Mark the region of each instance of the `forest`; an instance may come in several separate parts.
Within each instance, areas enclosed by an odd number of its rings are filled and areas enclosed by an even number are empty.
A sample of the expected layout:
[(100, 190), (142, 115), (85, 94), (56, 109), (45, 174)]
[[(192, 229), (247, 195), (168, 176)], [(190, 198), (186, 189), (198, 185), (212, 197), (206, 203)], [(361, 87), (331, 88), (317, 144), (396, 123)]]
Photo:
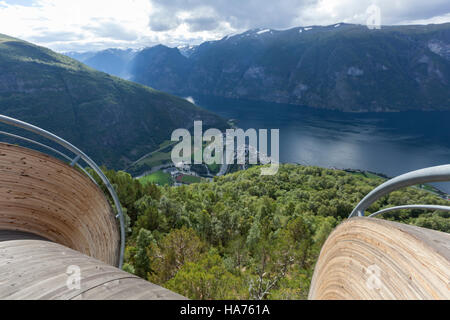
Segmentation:
[[(182, 187), (159, 186), (133, 179), (131, 175), (122, 171), (104, 170), (117, 192), (126, 213), (127, 241), (124, 270), (192, 299), (243, 299), (256, 300), (273, 299), (282, 300), (307, 298), (314, 267), (322, 246), (333, 229), (347, 218), (359, 201), (374, 188), (384, 182), (383, 178), (367, 177), (336, 170), (296, 165), (282, 165), (276, 176), (260, 176), (261, 167), (253, 167), (247, 170), (215, 178), (213, 182), (203, 182)], [(450, 233), (450, 213), (428, 212), (417, 210), (404, 210), (385, 214), (381, 218)], [(391, 206), (422, 203), (447, 205), (448, 201), (414, 186), (386, 195), (369, 208), (367, 214)]]

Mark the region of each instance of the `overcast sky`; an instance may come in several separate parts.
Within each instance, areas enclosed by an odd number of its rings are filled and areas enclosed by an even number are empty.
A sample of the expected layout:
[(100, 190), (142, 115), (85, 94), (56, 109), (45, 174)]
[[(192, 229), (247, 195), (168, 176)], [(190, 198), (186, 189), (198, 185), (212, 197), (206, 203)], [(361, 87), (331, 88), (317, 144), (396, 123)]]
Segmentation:
[(381, 23), (385, 25), (400, 24), (421, 24), (450, 22), (450, 0), (218, 0), (78, 0), (74, 1), (62, 0), (0, 0), (0, 33), (16, 37), (42, 45), (58, 51), (77, 51), (98, 50), (112, 47), (129, 48), (140, 48), (160, 43), (171, 46), (183, 44), (198, 44), (204, 41), (219, 39), (226, 35), (256, 28), (284, 29), (297, 26), (322, 25), (329, 25), (340, 22), (365, 24), (368, 17), (366, 10), (373, 3), (381, 8)]

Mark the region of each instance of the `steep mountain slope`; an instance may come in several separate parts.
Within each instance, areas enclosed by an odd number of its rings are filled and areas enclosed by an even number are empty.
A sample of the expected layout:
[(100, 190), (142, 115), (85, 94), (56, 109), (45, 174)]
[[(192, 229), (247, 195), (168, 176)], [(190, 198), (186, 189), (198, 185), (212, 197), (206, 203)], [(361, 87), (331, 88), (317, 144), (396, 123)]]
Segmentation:
[(450, 110), (450, 24), (419, 26), (384, 27), (379, 30), (369, 30), (366, 26), (343, 24), (324, 27), (304, 27), (281, 31), (256, 29), (237, 35), (225, 37), (221, 40), (203, 43), (188, 58), (175, 49), (156, 47), (147, 49), (136, 56), (132, 68), (133, 80), (169, 92), (182, 95), (212, 95), (224, 97), (294, 104), (349, 111)]
[(122, 168), (147, 153), (158, 148), (160, 144), (166, 140), (170, 140), (171, 134), (177, 128), (192, 128), (195, 119), (202, 119), (206, 125), (224, 129), (226, 125), (224, 120), (182, 99), (96, 71), (68, 57), (17, 39), (0, 35), (0, 114), (12, 116), (39, 126), (57, 134), (78, 146), (100, 163), (116, 168)]
[(158, 85), (167, 89), (166, 91), (181, 93), (184, 87), (184, 82), (189, 75), (190, 67), (190, 62), (188, 58), (181, 54), (177, 48), (171, 48), (161, 45), (160, 45), (142, 50), (132, 61), (132, 66), (131, 73), (134, 75), (132, 79), (136, 80), (140, 83), (157, 83)]

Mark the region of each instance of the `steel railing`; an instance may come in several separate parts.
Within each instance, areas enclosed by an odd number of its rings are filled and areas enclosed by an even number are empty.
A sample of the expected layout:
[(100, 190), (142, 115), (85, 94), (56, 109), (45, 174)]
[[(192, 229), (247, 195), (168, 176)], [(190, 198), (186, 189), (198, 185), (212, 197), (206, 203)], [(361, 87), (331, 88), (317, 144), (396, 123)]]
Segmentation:
[(389, 212), (401, 210), (414, 210), (412, 209), (421, 210), (422, 210), (445, 211), (450, 212), (450, 206), (429, 205), (403, 205), (405, 206), (390, 207), (379, 211), (370, 215), (369, 217), (375, 217), (383, 214)]
[[(419, 170), (402, 175), (386, 182), (381, 185), (368, 194), (356, 207), (351, 214), (349, 218), (360, 216), (361, 217), (365, 215), (365, 212), (371, 205), (382, 197), (396, 190), (407, 187), (426, 183), (441, 182), (445, 182), (450, 181), (450, 165), (443, 165)], [(373, 214), (369, 217), (374, 217), (383, 213), (397, 210), (408, 209), (413, 209), (445, 211), (450, 211), (450, 206), (419, 205), (409, 205), (407, 206), (401, 206), (384, 209)]]
[(96, 180), (78, 163), (82, 160), (98, 175), (107, 188), (111, 196), (117, 211), (116, 219), (119, 219), (120, 227), (120, 252), (118, 266), (122, 269), (125, 249), (125, 221), (122, 207), (116, 192), (108, 179), (96, 163), (79, 149), (70, 143), (54, 134), (38, 127), (16, 119), (2, 115), (0, 115), (0, 122), (9, 125), (29, 131), (54, 142), (76, 155), (74, 157), (70, 157), (64, 153), (44, 144), (25, 137), (2, 131), (0, 131), (0, 134), (6, 136), (33, 144), (53, 152), (69, 161), (72, 167), (76, 166), (84, 172), (93, 182), (97, 184)]

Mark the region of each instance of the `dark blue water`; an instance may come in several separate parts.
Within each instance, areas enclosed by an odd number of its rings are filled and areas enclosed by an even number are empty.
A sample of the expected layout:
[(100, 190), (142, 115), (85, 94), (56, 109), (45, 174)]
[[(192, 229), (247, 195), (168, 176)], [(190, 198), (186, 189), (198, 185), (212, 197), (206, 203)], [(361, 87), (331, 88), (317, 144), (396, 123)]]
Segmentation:
[[(325, 167), (361, 169), (385, 174), (392, 177), (417, 169), (450, 163), (450, 112), (413, 112), (391, 113), (347, 113), (323, 110), (297, 106), (223, 99), (207, 97), (194, 97), (197, 104), (228, 119), (236, 119), (238, 127), (245, 129), (251, 128), (260, 129), (280, 129), (280, 159), (282, 163), (295, 163)], [(450, 183), (435, 185), (450, 194)]]

